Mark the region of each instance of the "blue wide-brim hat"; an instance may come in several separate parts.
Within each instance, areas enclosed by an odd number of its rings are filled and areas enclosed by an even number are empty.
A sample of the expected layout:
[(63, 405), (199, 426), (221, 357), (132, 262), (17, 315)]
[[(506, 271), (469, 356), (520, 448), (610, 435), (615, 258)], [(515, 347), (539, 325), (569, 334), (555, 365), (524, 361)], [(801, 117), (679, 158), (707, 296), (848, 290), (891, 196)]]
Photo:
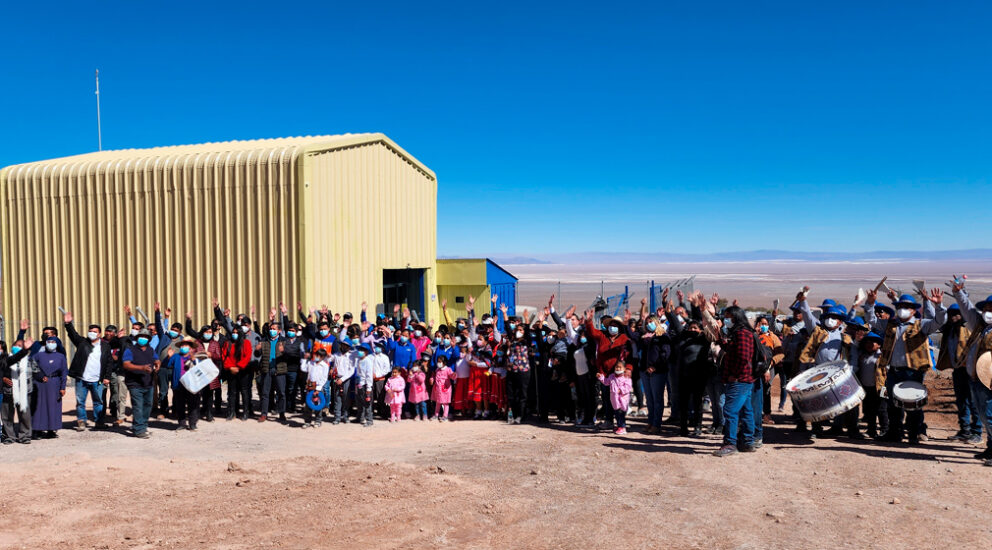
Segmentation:
[(894, 309), (881, 303), (875, 303), (874, 308), (875, 312), (884, 312), (891, 316), (895, 314)]
[(867, 330), (871, 329), (866, 321), (860, 316), (857, 316), (852, 319), (844, 322), (850, 326), (854, 326), (861, 329)]
[(865, 341), (866, 340), (872, 340), (877, 342), (880, 344), (882, 344), (884, 340), (882, 336), (874, 332), (869, 332), (868, 334), (864, 336)]
[(899, 298), (894, 304), (897, 308), (900, 307), (909, 307), (914, 309), (918, 309), (923, 306), (920, 305), (912, 295), (908, 294), (902, 294)]
[(847, 315), (847, 310), (843, 305), (839, 305), (831, 307), (825, 311), (822, 315), (822, 317), (834, 317), (838, 318), (842, 320), (846, 319)]
[(987, 306), (992, 305), (992, 295), (989, 295), (985, 300), (978, 302), (975, 306), (976, 308), (980, 310)]
[(835, 301), (831, 299), (824, 299), (824, 300), (821, 305), (820, 308), (824, 310), (827, 310), (837, 305)]

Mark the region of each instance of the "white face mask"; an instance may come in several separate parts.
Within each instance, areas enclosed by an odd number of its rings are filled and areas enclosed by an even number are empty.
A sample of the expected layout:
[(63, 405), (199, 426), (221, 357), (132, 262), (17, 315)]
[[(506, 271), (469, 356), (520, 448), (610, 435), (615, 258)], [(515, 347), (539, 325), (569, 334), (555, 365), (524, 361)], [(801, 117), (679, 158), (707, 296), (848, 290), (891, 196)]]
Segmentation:
[(522, 331), (518, 331), (517, 333), (516, 331), (516, 336), (518, 339), (523, 338), (524, 334)]
[(88, 331), (88, 336), (91, 341), (96, 340), (99, 338), (99, 333), (94, 331), (90, 331), (89, 333)]
[(835, 318), (829, 318), (824, 320), (824, 325), (828, 328), (832, 329), (837, 327), (839, 324), (839, 320)]
[(983, 319), (986, 324), (992, 325), (992, 312), (987, 311), (983, 313)]
[(914, 314), (914, 310), (907, 308), (901, 308), (897, 310), (897, 316), (902, 320), (907, 320), (911, 318)]
[(131, 329), (130, 333), (131, 337), (136, 337), (139, 331), (136, 329)]
[(243, 325), (242, 328), (242, 332), (247, 333), (249, 330), (249, 326), (245, 325)]

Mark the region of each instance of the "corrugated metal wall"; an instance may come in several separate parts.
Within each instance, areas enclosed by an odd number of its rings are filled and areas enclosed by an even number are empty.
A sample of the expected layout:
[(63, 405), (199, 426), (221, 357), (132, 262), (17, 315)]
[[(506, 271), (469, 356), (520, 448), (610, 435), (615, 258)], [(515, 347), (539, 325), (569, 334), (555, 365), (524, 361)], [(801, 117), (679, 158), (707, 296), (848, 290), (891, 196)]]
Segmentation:
[[(34, 336), (44, 324), (62, 325), (57, 305), (74, 312), (78, 324), (125, 323), (123, 305), (142, 306), (150, 315), (155, 300), (174, 310), (174, 321), (191, 309), (198, 324), (210, 319), (210, 299), (216, 296), (236, 314), (255, 306), (260, 319), (283, 299), (294, 309), (297, 300), (357, 311), (361, 301), (381, 302), (382, 268), (427, 267), (426, 295), (435, 309), (434, 278), (436, 181), (434, 175), (379, 133), (236, 142), (96, 153), (10, 167), (0, 172), (0, 222), (2, 229), (3, 316), (8, 320), (6, 338), (13, 336), (19, 318), (30, 317)], [(300, 162), (308, 154), (314, 155), (319, 193), (310, 194), (298, 187), (299, 175), (312, 172)], [(314, 255), (308, 262), (300, 253)]]
[(214, 295), (235, 311), (246, 311), (254, 304), (261, 314), (282, 299), (293, 300), (298, 296), (295, 163), (300, 146), (282, 148), (144, 156), (139, 152), (101, 161), (42, 163), (18, 166), (7, 171), (2, 193), (5, 232), (3, 236), (4, 308), (9, 318), (30, 317), (35, 329), (45, 324), (61, 325), (57, 305), (73, 311), (79, 323), (124, 323), (123, 304), (140, 305), (150, 314), (157, 299), (180, 320), (187, 310), (195, 310), (195, 321), (206, 322)]
[[(426, 320), (437, 319), (439, 308), (435, 292), (436, 270), (436, 204), (437, 186), (435, 177), (412, 163), (386, 142), (377, 141), (331, 151), (308, 153), (303, 160), (303, 181), (301, 211), (303, 215), (302, 244), (304, 248), (303, 295), (312, 304), (328, 303), (355, 312), (363, 301), (368, 301), (371, 309), (382, 302), (383, 269), (425, 269)], [(330, 270), (320, 266), (336, 266)]]

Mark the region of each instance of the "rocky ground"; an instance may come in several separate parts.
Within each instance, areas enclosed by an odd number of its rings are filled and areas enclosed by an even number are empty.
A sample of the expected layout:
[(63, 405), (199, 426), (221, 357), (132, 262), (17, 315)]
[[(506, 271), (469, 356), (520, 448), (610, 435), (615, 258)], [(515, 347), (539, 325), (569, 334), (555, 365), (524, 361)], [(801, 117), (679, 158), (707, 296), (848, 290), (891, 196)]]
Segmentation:
[(149, 441), (127, 437), (124, 430), (79, 433), (64, 429), (59, 439), (0, 447), (0, 548), (429, 548), (443, 546), (462, 548), (884, 548), (983, 547), (992, 542), (992, 471), (971, 457), (980, 448), (946, 440), (955, 431), (947, 380), (931, 381), (932, 398), (928, 413), (931, 441), (914, 447), (837, 439), (807, 440), (782, 423), (766, 427), (765, 446), (759, 452), (720, 459), (708, 454), (719, 445), (717, 435), (698, 439), (645, 435), (638, 420), (627, 437), (579, 430), (566, 426), (510, 426), (492, 421), (378, 423), (369, 430), (353, 424), (306, 430), (277, 424), (220, 420), (202, 424), (199, 432), (173, 431), (173, 422), (154, 422)]

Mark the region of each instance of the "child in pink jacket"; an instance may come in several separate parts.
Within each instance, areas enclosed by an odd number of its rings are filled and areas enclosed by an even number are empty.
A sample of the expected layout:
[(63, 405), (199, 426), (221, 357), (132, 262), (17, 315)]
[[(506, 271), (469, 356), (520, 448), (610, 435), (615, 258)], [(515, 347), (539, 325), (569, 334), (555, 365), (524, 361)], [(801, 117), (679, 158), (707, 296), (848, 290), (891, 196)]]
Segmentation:
[(403, 378), (399, 367), (394, 367), (390, 378), (386, 381), (385, 388), (386, 395), (385, 402), (389, 404), (391, 413), (390, 422), (398, 422), (400, 419), (402, 406), (405, 401), (404, 392), (406, 384)]
[(597, 377), (602, 384), (610, 388), (610, 398), (614, 411), (617, 427), (614, 434), (623, 435), (627, 433), (625, 419), (631, 393), (633, 388), (631, 376), (626, 370), (626, 366), (622, 361), (618, 361), (614, 368), (614, 373), (604, 379), (603, 374), (598, 374)]
[(409, 385), (409, 402), (414, 405), (414, 418), (419, 417), (419, 421), (426, 421), (427, 417), (427, 401), (429, 397), (426, 384), (426, 374), (423, 370), (423, 362), (418, 360), (413, 365), (407, 378)]
[(437, 358), (437, 367), (433, 377), (433, 381), (432, 400), (436, 402), (435, 417), (440, 421), (448, 421), (449, 419), (453, 385), (456, 375), (452, 369), (447, 366), (447, 360), (443, 356)]

